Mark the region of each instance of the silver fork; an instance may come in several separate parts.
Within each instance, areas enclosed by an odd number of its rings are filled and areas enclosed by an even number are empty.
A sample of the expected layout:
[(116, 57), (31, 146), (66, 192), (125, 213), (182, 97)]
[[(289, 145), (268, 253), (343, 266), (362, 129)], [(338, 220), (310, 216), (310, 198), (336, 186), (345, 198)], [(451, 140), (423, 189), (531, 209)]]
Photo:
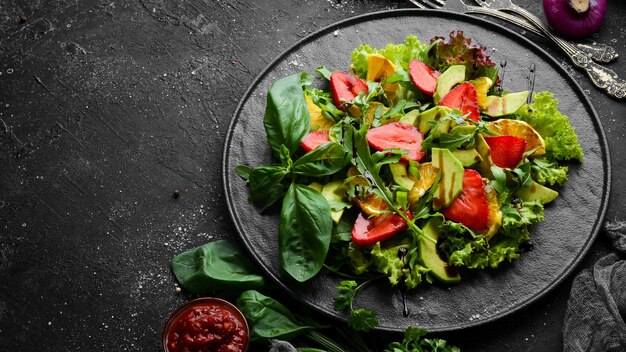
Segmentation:
[[(420, 9), (438, 9), (443, 8), (455, 10), (459, 10), (464, 13), (480, 14), (498, 18), (513, 24), (535, 34), (545, 38), (546, 36), (534, 26), (522, 18), (517, 17), (501, 11), (497, 11), (485, 6), (485, 7), (468, 5), (461, 0), (449, 0), (446, 4), (446, 0), (408, 0)], [(574, 43), (564, 40), (564, 43), (583, 52), (596, 62), (607, 63), (616, 59), (619, 56), (613, 47), (591, 41), (587, 43)]]
[(584, 70), (587, 74), (595, 86), (603, 90), (610, 96), (614, 98), (621, 99), (626, 98), (626, 81), (619, 78), (617, 74), (613, 71), (592, 61), (590, 57), (580, 50), (561, 38), (553, 34), (549, 28), (537, 17), (528, 11), (512, 3), (511, 0), (474, 0), (485, 9), (509, 11), (518, 15), (524, 18), (531, 24), (541, 31), (545, 37), (553, 41), (564, 51), (575, 66)]

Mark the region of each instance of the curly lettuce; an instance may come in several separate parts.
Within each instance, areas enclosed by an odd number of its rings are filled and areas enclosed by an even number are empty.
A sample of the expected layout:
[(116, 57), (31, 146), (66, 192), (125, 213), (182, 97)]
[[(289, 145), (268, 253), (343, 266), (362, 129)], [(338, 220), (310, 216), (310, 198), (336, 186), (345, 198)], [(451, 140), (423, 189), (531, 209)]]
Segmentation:
[(562, 114), (558, 109), (558, 100), (554, 98), (554, 94), (547, 91), (533, 94), (533, 103), (527, 105), (526, 109), (522, 108), (518, 113), (519, 119), (528, 123), (544, 138), (546, 145), (546, 152), (549, 159), (558, 160), (572, 160), (583, 161), (583, 152), (578, 140), (577, 134), (573, 128), (567, 115)]
[(426, 61), (431, 45), (421, 43), (416, 36), (406, 36), (404, 44), (388, 44), (385, 48), (381, 49), (374, 48), (367, 44), (362, 44), (352, 52), (351, 57), (353, 71), (358, 76), (365, 77), (368, 67), (368, 56), (371, 54), (380, 54), (388, 59), (397, 66), (403, 68), (405, 71), (408, 70), (408, 63), (415, 58), (422, 61)]

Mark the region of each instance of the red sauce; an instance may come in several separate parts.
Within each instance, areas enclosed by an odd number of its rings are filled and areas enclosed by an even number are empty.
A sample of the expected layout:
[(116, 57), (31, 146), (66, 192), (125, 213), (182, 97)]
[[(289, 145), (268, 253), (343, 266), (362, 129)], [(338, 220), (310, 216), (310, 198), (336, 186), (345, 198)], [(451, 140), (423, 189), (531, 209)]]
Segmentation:
[(244, 321), (228, 307), (209, 303), (208, 305), (196, 305), (182, 311), (171, 324), (168, 330), (166, 344), (169, 352), (244, 352), (248, 344), (247, 327)]

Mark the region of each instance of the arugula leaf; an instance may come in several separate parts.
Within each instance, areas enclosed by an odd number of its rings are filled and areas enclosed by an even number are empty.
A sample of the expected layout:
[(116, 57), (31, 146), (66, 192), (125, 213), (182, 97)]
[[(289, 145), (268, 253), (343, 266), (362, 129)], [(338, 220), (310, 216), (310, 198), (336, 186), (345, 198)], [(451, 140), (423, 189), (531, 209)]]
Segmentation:
[(264, 278), (257, 273), (257, 269), (247, 256), (243, 249), (235, 240), (218, 240), (179, 254), (172, 259), (171, 266), (174, 274), (182, 287), (194, 294), (211, 294), (218, 290), (249, 289), (257, 289), (264, 286)]
[(293, 172), (301, 175), (319, 177), (334, 174), (340, 170), (349, 162), (348, 158), (348, 154), (339, 144), (332, 142), (328, 142), (318, 147), (296, 160), (293, 166)]
[(297, 320), (290, 311), (290, 310), (277, 301), (254, 290), (249, 290), (242, 293), (237, 300), (237, 306), (242, 312), (251, 326), (251, 340), (256, 341), (266, 341), (272, 339), (290, 339), (302, 334), (316, 329), (315, 326), (303, 323)]
[(325, 198), (317, 191), (309, 187), (292, 183), (289, 188), (284, 198), (280, 215), (279, 232), (279, 245), (281, 266), (296, 280), (302, 282), (309, 279), (319, 272), (323, 265), (329, 248), (332, 231), (331, 209)]
[(312, 76), (304, 72), (296, 74), (279, 79), (270, 86), (267, 97), (267, 103), (264, 118), (264, 124), (268, 143), (275, 155), (279, 156), (281, 145), (285, 145), (290, 153), (294, 153), (302, 140), (309, 132), (310, 128), (310, 118), (308, 108), (303, 91), (303, 86), (309, 85), (312, 81)]
[(320, 77), (326, 79), (326, 80), (330, 80), (330, 78), (331, 74), (333, 73), (324, 66), (319, 66), (318, 68), (317, 66), (316, 72)]

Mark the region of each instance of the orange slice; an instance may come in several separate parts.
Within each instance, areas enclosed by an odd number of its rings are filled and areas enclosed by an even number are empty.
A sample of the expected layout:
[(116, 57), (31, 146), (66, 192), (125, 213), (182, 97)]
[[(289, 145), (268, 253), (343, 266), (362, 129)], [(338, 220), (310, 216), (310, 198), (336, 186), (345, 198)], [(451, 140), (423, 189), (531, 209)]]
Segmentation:
[(540, 156), (546, 154), (545, 142), (541, 136), (531, 125), (524, 121), (508, 119), (501, 119), (491, 122), (495, 127), (494, 131), (502, 135), (509, 135), (522, 138), (527, 141), (525, 151), (536, 150), (531, 156)]
[(417, 204), (420, 198), (432, 187), (435, 180), (438, 174), (439, 169), (433, 166), (431, 162), (421, 163), (418, 167), (419, 175), (419, 179), (417, 179), (411, 174), (408, 176), (415, 181), (413, 188), (409, 191), (408, 196), (409, 205), (413, 207)]
[(489, 90), (493, 84), (493, 81), (487, 77), (480, 77), (473, 81), (473, 83), (476, 89), (477, 98), (477, 102), (480, 109), (484, 110), (488, 107), (487, 100), (487, 94)]
[(366, 79), (368, 81), (379, 81), (385, 79), (395, 73), (397, 69), (396, 65), (389, 60), (385, 57), (379, 54), (369, 54), (368, 57), (368, 67)]
[(385, 201), (381, 198), (371, 193), (363, 199), (355, 198), (354, 200), (356, 204), (360, 207), (363, 212), (369, 216), (378, 215), (383, 211), (387, 209), (387, 205)]
[(334, 121), (324, 116), (320, 107), (318, 107), (308, 96), (304, 96), (306, 101), (310, 116), (310, 121), (311, 127), (319, 126), (319, 130), (328, 131), (335, 123)]
[[(498, 231), (502, 223), (502, 212), (501, 212), (498, 200), (498, 196), (495, 190), (490, 185), (486, 184), (484, 187), (487, 200), (488, 204), (488, 220), (486, 229), (484, 233), (483, 233), (488, 240), (494, 236)], [(490, 181), (486, 179), (483, 179), (483, 183)]]

